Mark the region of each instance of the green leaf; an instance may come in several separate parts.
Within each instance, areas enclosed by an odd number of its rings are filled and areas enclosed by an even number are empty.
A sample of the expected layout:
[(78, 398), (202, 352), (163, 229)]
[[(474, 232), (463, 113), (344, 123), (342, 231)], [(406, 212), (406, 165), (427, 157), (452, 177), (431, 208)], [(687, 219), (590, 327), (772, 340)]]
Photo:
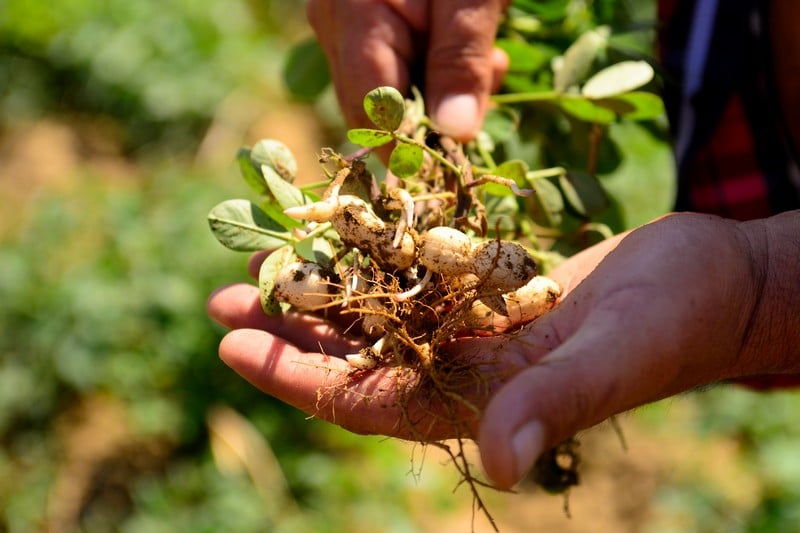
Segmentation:
[(279, 141), (271, 139), (262, 139), (255, 144), (250, 152), (250, 158), (257, 169), (264, 165), (268, 166), (277, 172), (283, 180), (292, 183), (297, 175), (298, 167), (296, 160), (290, 149), (283, 143)]
[[(491, 174), (504, 178), (511, 179), (519, 188), (526, 188), (528, 185), (526, 178), (528, 167), (527, 163), (521, 160), (509, 160), (496, 167)], [(490, 182), (482, 186), (482, 189), (489, 194), (502, 197), (505, 196), (512, 196), (516, 193), (510, 188), (501, 184)]]
[(403, 120), (405, 112), (405, 100), (403, 96), (397, 89), (387, 86), (374, 89), (365, 96), (363, 104), (365, 112), (371, 121), (379, 128), (388, 132), (393, 132), (398, 129)]
[(630, 92), (610, 98), (593, 101), (597, 105), (611, 109), (622, 118), (634, 121), (640, 121), (653, 120), (662, 116), (665, 113), (663, 101), (658, 95), (647, 92)]
[(578, 84), (587, 75), (599, 52), (603, 50), (606, 46), (610, 31), (608, 27), (602, 26), (583, 33), (565, 52), (561, 61), (554, 63), (554, 89), (558, 92), (565, 92), (571, 87)]
[(359, 128), (361, 129), (352, 129), (347, 131), (347, 137), (349, 141), (355, 144), (366, 147), (378, 147), (391, 142), (394, 137), (391, 133), (380, 130)]
[(421, 147), (413, 144), (401, 143), (396, 146), (391, 154), (389, 162), (389, 168), (394, 175), (401, 178), (407, 178), (416, 174), (420, 169), (423, 162), (423, 151)]
[(264, 261), (260, 268), (258, 281), (261, 307), (267, 316), (277, 316), (288, 309), (289, 305), (278, 302), (274, 295), (275, 281), (278, 272), (286, 265), (294, 261), (296, 257), (296, 255), (292, 246), (283, 246), (273, 251)]
[(231, 249), (237, 251), (252, 251), (275, 248), (286, 244), (293, 236), (282, 226), (263, 212), (258, 206), (247, 200), (236, 199), (223, 202), (214, 207), (208, 215), (209, 224), (212, 232), (219, 242)]
[(284, 181), (280, 175), (273, 169), (269, 166), (262, 164), (261, 169), (266, 183), (273, 196), (282, 209), (299, 206), (305, 203), (305, 198), (301, 190), (290, 183)]
[(294, 247), (296, 253), (303, 259), (323, 266), (330, 265), (336, 253), (329, 240), (323, 237), (310, 237), (297, 242)]
[(496, 39), (495, 45), (507, 54), (510, 62), (508, 71), (515, 73), (532, 73), (538, 71), (544, 67), (548, 66), (550, 61), (558, 53), (552, 48), (544, 45), (531, 43), (519, 40), (505, 39)]
[(608, 67), (596, 73), (585, 83), (581, 91), (585, 97), (595, 99), (607, 98), (632, 91), (650, 82), (654, 76), (654, 69), (647, 61), (624, 61)]
[(584, 98), (576, 97), (564, 97), (558, 100), (558, 104), (564, 112), (580, 120), (592, 123), (603, 124), (609, 124), (617, 121), (617, 116), (615, 112), (602, 106), (597, 105), (592, 101)]
[(569, 172), (559, 177), (559, 185), (569, 205), (580, 215), (584, 217), (590, 217), (598, 214), (605, 210), (609, 204), (606, 194), (598, 179), (590, 174), (572, 171)]
[(564, 206), (564, 202), (560, 189), (548, 179), (540, 179), (529, 180), (529, 188), (533, 189), (533, 193), (530, 197), (526, 198), (526, 204), (533, 219), (537, 224), (547, 227), (556, 227), (561, 223)]
[(283, 70), (283, 76), (284, 82), (290, 94), (294, 99), (307, 102), (316, 100), (330, 83), (331, 79), (328, 63), (320, 45), (315, 39), (309, 39), (296, 45), (288, 52)]
[(251, 189), (260, 196), (271, 196), (270, 192), (262, 175), (259, 170), (260, 166), (255, 166), (251, 158), (251, 149), (247, 147), (243, 147), (238, 150), (236, 157), (242, 176)]
[(500, 108), (490, 109), (487, 113), (483, 125), (483, 131), (489, 134), (495, 143), (501, 143), (507, 140), (513, 136), (519, 124), (519, 115), (513, 108), (505, 106)]

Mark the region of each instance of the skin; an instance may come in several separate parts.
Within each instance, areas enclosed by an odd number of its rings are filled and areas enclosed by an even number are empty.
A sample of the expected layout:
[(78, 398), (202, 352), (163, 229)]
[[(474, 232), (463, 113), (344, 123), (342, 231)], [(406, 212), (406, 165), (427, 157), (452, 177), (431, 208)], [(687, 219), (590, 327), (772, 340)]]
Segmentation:
[[(363, 111), (363, 96), (377, 86), (391, 85), (407, 93), (413, 83), (422, 88), (426, 103), (439, 130), (461, 140), (472, 138), (478, 132), (488, 105), (488, 96), (497, 87), (508, 64), (505, 54), (493, 46), (494, 31), (509, 0), (310, 0), (307, 5), (308, 19), (326, 53), (341, 109), (350, 126), (367, 127), (371, 125)], [(412, 70), (425, 70), (414, 76)]]
[[(754, 376), (800, 374), (800, 210), (744, 223), (698, 214), (674, 214), (608, 240), (565, 261), (550, 274), (566, 291), (553, 311), (512, 335), (459, 341), (447, 347), (449, 357), (493, 365), (487, 388), (462, 392), (479, 410), (479, 415), (465, 409), (460, 413), (469, 434), (478, 441), (485, 473), (498, 488), (509, 489), (524, 475), (544, 449), (617, 413), (703, 385)], [(410, 82), (409, 64), (422, 58), (428, 59), (425, 81), (427, 100), (440, 110), (447, 94), (471, 94), (477, 99), (473, 114), (461, 119), (463, 139), (480, 123), (490, 88), (501, 70), (490, 43), (503, 2), (380, 0), (310, 0), (308, 14), (329, 56), (340, 101), (351, 124), (361, 124), (361, 98), (366, 91), (384, 83), (403, 88)], [(360, 341), (346, 337), (335, 324), (295, 313), (271, 319), (261, 312), (256, 287), (240, 284), (221, 288), (208, 299), (209, 316), (232, 330), (219, 345), (222, 360), (258, 388), (310, 414), (358, 433), (387, 435), (416, 440), (435, 440), (454, 436), (452, 427), (437, 422), (435, 405), (422, 395), (411, 399), (409, 407), (414, 429), (403, 423), (391, 386), (396, 378), (391, 370), (379, 369), (354, 379), (346, 378), (351, 369), (341, 356), (359, 349)], [(343, 384), (342, 393), (330, 397), (318, 393)], [(264, 255), (255, 255), (250, 268), (255, 272)], [(417, 42), (428, 42), (427, 52), (413, 47)]]
[[(571, 258), (551, 273), (564, 286), (566, 295), (551, 312), (513, 335), (460, 341), (448, 347), (449, 356), (477, 362), (494, 359), (500, 371), (483, 395), (467, 390), (463, 394), (482, 409), (482, 416), (462, 415), (479, 444), (485, 472), (498, 488), (511, 488), (530, 467), (539, 453), (560, 441), (615, 414), (700, 386), (724, 380), (765, 374), (800, 373), (800, 250), (800, 213), (794, 212), (755, 222), (740, 223), (704, 215), (688, 214), (672, 215), (604, 242)], [(389, 368), (370, 372), (362, 379), (344, 380), (350, 369), (341, 356), (355, 350), (360, 343), (341, 334), (334, 325), (298, 313), (271, 319), (260, 311), (256, 287), (239, 284), (220, 289), (209, 298), (208, 314), (232, 331), (221, 341), (220, 357), (254, 386), (312, 415), (358, 433), (387, 435), (416, 440), (435, 440), (454, 436), (451, 428), (421, 414), (427, 398), (416, 398), (412, 406), (417, 424), (413, 432), (403, 423), (390, 391), (395, 376)], [(320, 403), (318, 393), (331, 385), (344, 385), (343, 392)]]

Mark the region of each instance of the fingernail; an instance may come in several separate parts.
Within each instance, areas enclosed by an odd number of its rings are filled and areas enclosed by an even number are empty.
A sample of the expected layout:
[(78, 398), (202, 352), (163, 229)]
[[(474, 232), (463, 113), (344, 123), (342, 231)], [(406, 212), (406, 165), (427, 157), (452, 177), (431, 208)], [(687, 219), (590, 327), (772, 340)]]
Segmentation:
[(544, 430), (542, 424), (537, 421), (531, 421), (520, 427), (512, 437), (511, 442), (514, 461), (515, 478), (517, 481), (523, 478), (531, 468), (542, 451), (544, 440)]
[(461, 140), (471, 139), (477, 134), (478, 124), (478, 111), (479, 107), (477, 98), (471, 94), (453, 94), (445, 97), (439, 105), (435, 117), (436, 127), (442, 132)]

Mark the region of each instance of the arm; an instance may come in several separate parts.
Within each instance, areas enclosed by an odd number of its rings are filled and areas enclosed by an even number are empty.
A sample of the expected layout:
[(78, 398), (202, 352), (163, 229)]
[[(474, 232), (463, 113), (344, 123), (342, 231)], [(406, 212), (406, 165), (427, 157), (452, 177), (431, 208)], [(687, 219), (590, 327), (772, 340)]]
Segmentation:
[(490, 478), (500, 487), (509, 488), (526, 472), (540, 452), (578, 431), (625, 410), (710, 383), (755, 375), (800, 373), (800, 212), (795, 211), (767, 219), (743, 223), (695, 214), (672, 215), (598, 246), (611, 250), (594, 266), (605, 250), (590, 250), (567, 261), (563, 266), (564, 282), (574, 288), (555, 310), (530, 326), (524, 340), (536, 349), (520, 349), (532, 365), (515, 376), (490, 401), (484, 413), (479, 439), (484, 466)]

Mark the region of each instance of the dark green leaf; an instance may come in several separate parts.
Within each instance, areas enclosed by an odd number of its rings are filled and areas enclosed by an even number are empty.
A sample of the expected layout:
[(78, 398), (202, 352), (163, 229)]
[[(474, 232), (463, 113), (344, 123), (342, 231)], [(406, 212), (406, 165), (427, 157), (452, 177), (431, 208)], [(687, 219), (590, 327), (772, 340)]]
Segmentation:
[(347, 131), (347, 137), (349, 141), (355, 144), (366, 147), (378, 147), (386, 144), (392, 141), (393, 135), (385, 131), (372, 129), (352, 129)]
[(238, 251), (252, 251), (275, 248), (283, 245), (292, 238), (290, 233), (277, 222), (264, 213), (258, 206), (246, 200), (237, 199), (223, 202), (214, 207), (208, 215), (209, 224), (213, 234), (222, 244), (231, 249)]
[(292, 97), (301, 101), (315, 101), (330, 83), (330, 72), (326, 58), (318, 42), (314, 39), (309, 39), (296, 45), (289, 51), (284, 65), (283, 74), (284, 82)]
[(274, 295), (275, 279), (278, 272), (286, 265), (295, 260), (296, 255), (292, 246), (283, 246), (276, 249), (265, 259), (260, 268), (258, 281), (261, 307), (267, 316), (274, 316), (279, 315), (288, 309), (289, 305), (278, 302)]
[(379, 128), (388, 132), (394, 132), (401, 124), (405, 114), (405, 100), (403, 96), (397, 89), (387, 86), (374, 89), (365, 96), (363, 104), (365, 112), (371, 121)]
[(571, 171), (559, 177), (559, 184), (568, 203), (578, 214), (584, 217), (589, 217), (601, 213), (608, 205), (608, 200), (604, 190), (598, 179), (589, 174), (578, 172)]
[(328, 239), (321, 237), (310, 237), (300, 241), (295, 244), (295, 252), (303, 259), (323, 266), (330, 265), (336, 253)]
[(389, 162), (389, 168), (394, 175), (401, 178), (407, 178), (413, 176), (420, 170), (423, 160), (423, 150), (420, 146), (404, 143), (400, 143), (394, 149), (391, 154)]
[(630, 92), (613, 97), (594, 101), (594, 104), (611, 109), (622, 118), (629, 120), (638, 121), (653, 120), (661, 117), (664, 113), (664, 105), (662, 99), (656, 94), (645, 92)]

